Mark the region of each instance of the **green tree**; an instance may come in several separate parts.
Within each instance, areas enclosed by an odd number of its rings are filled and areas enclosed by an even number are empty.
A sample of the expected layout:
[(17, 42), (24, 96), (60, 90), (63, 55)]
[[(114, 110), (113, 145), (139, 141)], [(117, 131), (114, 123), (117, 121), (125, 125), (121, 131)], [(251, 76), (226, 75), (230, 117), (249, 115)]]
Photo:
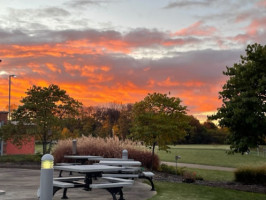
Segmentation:
[[(36, 139), (41, 141), (43, 145), (43, 154), (49, 152), (51, 147), (51, 142), (55, 139), (59, 138), (61, 132), (63, 127), (62, 126), (64, 120), (74, 118), (78, 115), (80, 108), (82, 104), (74, 99), (67, 95), (65, 90), (61, 90), (58, 86), (53, 84), (48, 87), (40, 87), (35, 85), (26, 92), (27, 96), (21, 100), (22, 105), (19, 106), (17, 110), (12, 113), (12, 120), (16, 125), (9, 124), (5, 129), (10, 130), (6, 137), (8, 137), (17, 143), (23, 138), (28, 137), (34, 136)], [(50, 145), (48, 150), (47, 145)]]
[[(149, 94), (141, 101), (134, 104), (132, 112), (132, 120), (133, 124), (132, 133), (133, 138), (139, 140), (143, 141), (147, 146), (152, 146), (152, 150), (153, 158), (155, 146), (158, 145), (159, 149), (165, 150), (169, 149), (167, 145), (177, 141), (183, 138), (186, 134), (185, 130), (188, 126), (188, 121), (186, 118), (186, 107), (181, 105), (181, 99), (173, 97), (168, 97), (166, 94), (154, 93), (153, 94)], [(153, 166), (153, 160), (151, 166)]]
[(251, 148), (263, 143), (266, 135), (266, 61), (266, 46), (262, 46), (258, 44), (254, 44), (252, 45), (248, 45), (246, 49), (246, 56), (241, 56), (241, 62), (233, 64), (233, 67), (228, 67), (224, 75), (228, 76), (229, 78), (225, 85), (223, 86), (223, 90), (219, 93), (223, 103), (221, 107), (215, 115), (209, 117), (209, 119), (219, 120), (219, 125), (223, 127), (228, 127), (230, 131), (229, 139), (231, 146), (231, 152), (239, 152), (243, 153), (247, 151)]

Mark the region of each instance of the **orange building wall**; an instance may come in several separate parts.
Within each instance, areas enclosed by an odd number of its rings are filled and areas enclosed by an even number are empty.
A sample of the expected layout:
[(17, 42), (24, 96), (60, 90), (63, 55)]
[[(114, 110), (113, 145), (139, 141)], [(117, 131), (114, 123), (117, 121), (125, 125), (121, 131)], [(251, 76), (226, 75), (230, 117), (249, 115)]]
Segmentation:
[(20, 147), (22, 148), (20, 148), (13, 144), (9, 141), (6, 142), (5, 149), (5, 155), (9, 155), (22, 154), (34, 154), (35, 152), (35, 141), (33, 137), (29, 142), (26, 143), (26, 142)]
[[(10, 142), (11, 141), (5, 141), (4, 144), (3, 151), (4, 155), (24, 154), (34, 154), (35, 152), (35, 141), (33, 137), (30, 141), (25, 141), (21, 147), (18, 147)], [(8, 112), (2, 111), (0, 111), (0, 123), (2, 124), (6, 124), (7, 122), (7, 120)]]

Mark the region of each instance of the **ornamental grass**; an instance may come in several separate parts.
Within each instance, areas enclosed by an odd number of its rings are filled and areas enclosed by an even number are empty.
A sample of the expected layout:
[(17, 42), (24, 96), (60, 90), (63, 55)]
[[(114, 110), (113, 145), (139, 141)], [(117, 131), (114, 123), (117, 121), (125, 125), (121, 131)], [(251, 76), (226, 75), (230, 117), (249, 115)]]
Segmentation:
[[(125, 141), (120, 140), (116, 137), (108, 138), (104, 138), (88, 136), (88, 137), (82, 136), (84, 137), (77, 138), (77, 155), (84, 155), (101, 156), (105, 158), (122, 158), (122, 152), (125, 148), (128, 152), (128, 158), (136, 160), (141, 162), (143, 167), (151, 168), (151, 163), (152, 153), (146, 149), (144, 145), (140, 145), (140, 143), (134, 142), (130, 140), (123, 140)], [(53, 153), (55, 163), (66, 162), (73, 162), (73, 160), (67, 159), (64, 158), (64, 155), (72, 155), (72, 139), (67, 139), (65, 140), (60, 140), (54, 148)], [(159, 167), (159, 158), (156, 154), (154, 156), (153, 167), (156, 171)]]
[(238, 168), (235, 172), (235, 179), (237, 182), (241, 182), (245, 184), (257, 184), (266, 185), (266, 165), (261, 166), (253, 167), (250, 166)]

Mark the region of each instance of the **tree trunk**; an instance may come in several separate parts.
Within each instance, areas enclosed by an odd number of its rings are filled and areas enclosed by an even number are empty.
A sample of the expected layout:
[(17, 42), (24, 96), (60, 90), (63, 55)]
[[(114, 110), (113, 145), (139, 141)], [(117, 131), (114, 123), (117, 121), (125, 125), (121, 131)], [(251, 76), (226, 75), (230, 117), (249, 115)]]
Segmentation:
[(47, 152), (47, 141), (46, 134), (43, 134), (43, 142), (42, 140), (43, 146), (43, 154), (44, 156)]
[(154, 168), (153, 166), (154, 160), (154, 154), (156, 143), (156, 142), (153, 143), (152, 152), (151, 165), (151, 170), (155, 169)]

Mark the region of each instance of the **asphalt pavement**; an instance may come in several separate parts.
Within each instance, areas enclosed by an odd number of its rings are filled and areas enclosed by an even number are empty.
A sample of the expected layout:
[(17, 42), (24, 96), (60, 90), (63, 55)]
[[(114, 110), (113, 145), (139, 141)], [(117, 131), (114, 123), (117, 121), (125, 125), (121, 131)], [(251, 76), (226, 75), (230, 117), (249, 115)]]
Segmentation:
[[(40, 170), (36, 169), (31, 169), (9, 168), (0, 168), (0, 191), (3, 191), (0, 195), (0, 200), (37, 200), (37, 191), (39, 187), (40, 179)], [(85, 191), (80, 188), (76, 189), (69, 189), (67, 193), (69, 200), (105, 200), (112, 200), (112, 197), (110, 193), (103, 189), (94, 189), (91, 191)], [(151, 190), (151, 186), (147, 185), (139, 180), (134, 182), (134, 186), (123, 188), (124, 198), (127, 200), (146, 200), (156, 194), (156, 192)], [(53, 200), (59, 200), (62, 196), (63, 190), (59, 190), (54, 196)], [(58, 177), (58, 173), (56, 170), (54, 173), (54, 177)]]

